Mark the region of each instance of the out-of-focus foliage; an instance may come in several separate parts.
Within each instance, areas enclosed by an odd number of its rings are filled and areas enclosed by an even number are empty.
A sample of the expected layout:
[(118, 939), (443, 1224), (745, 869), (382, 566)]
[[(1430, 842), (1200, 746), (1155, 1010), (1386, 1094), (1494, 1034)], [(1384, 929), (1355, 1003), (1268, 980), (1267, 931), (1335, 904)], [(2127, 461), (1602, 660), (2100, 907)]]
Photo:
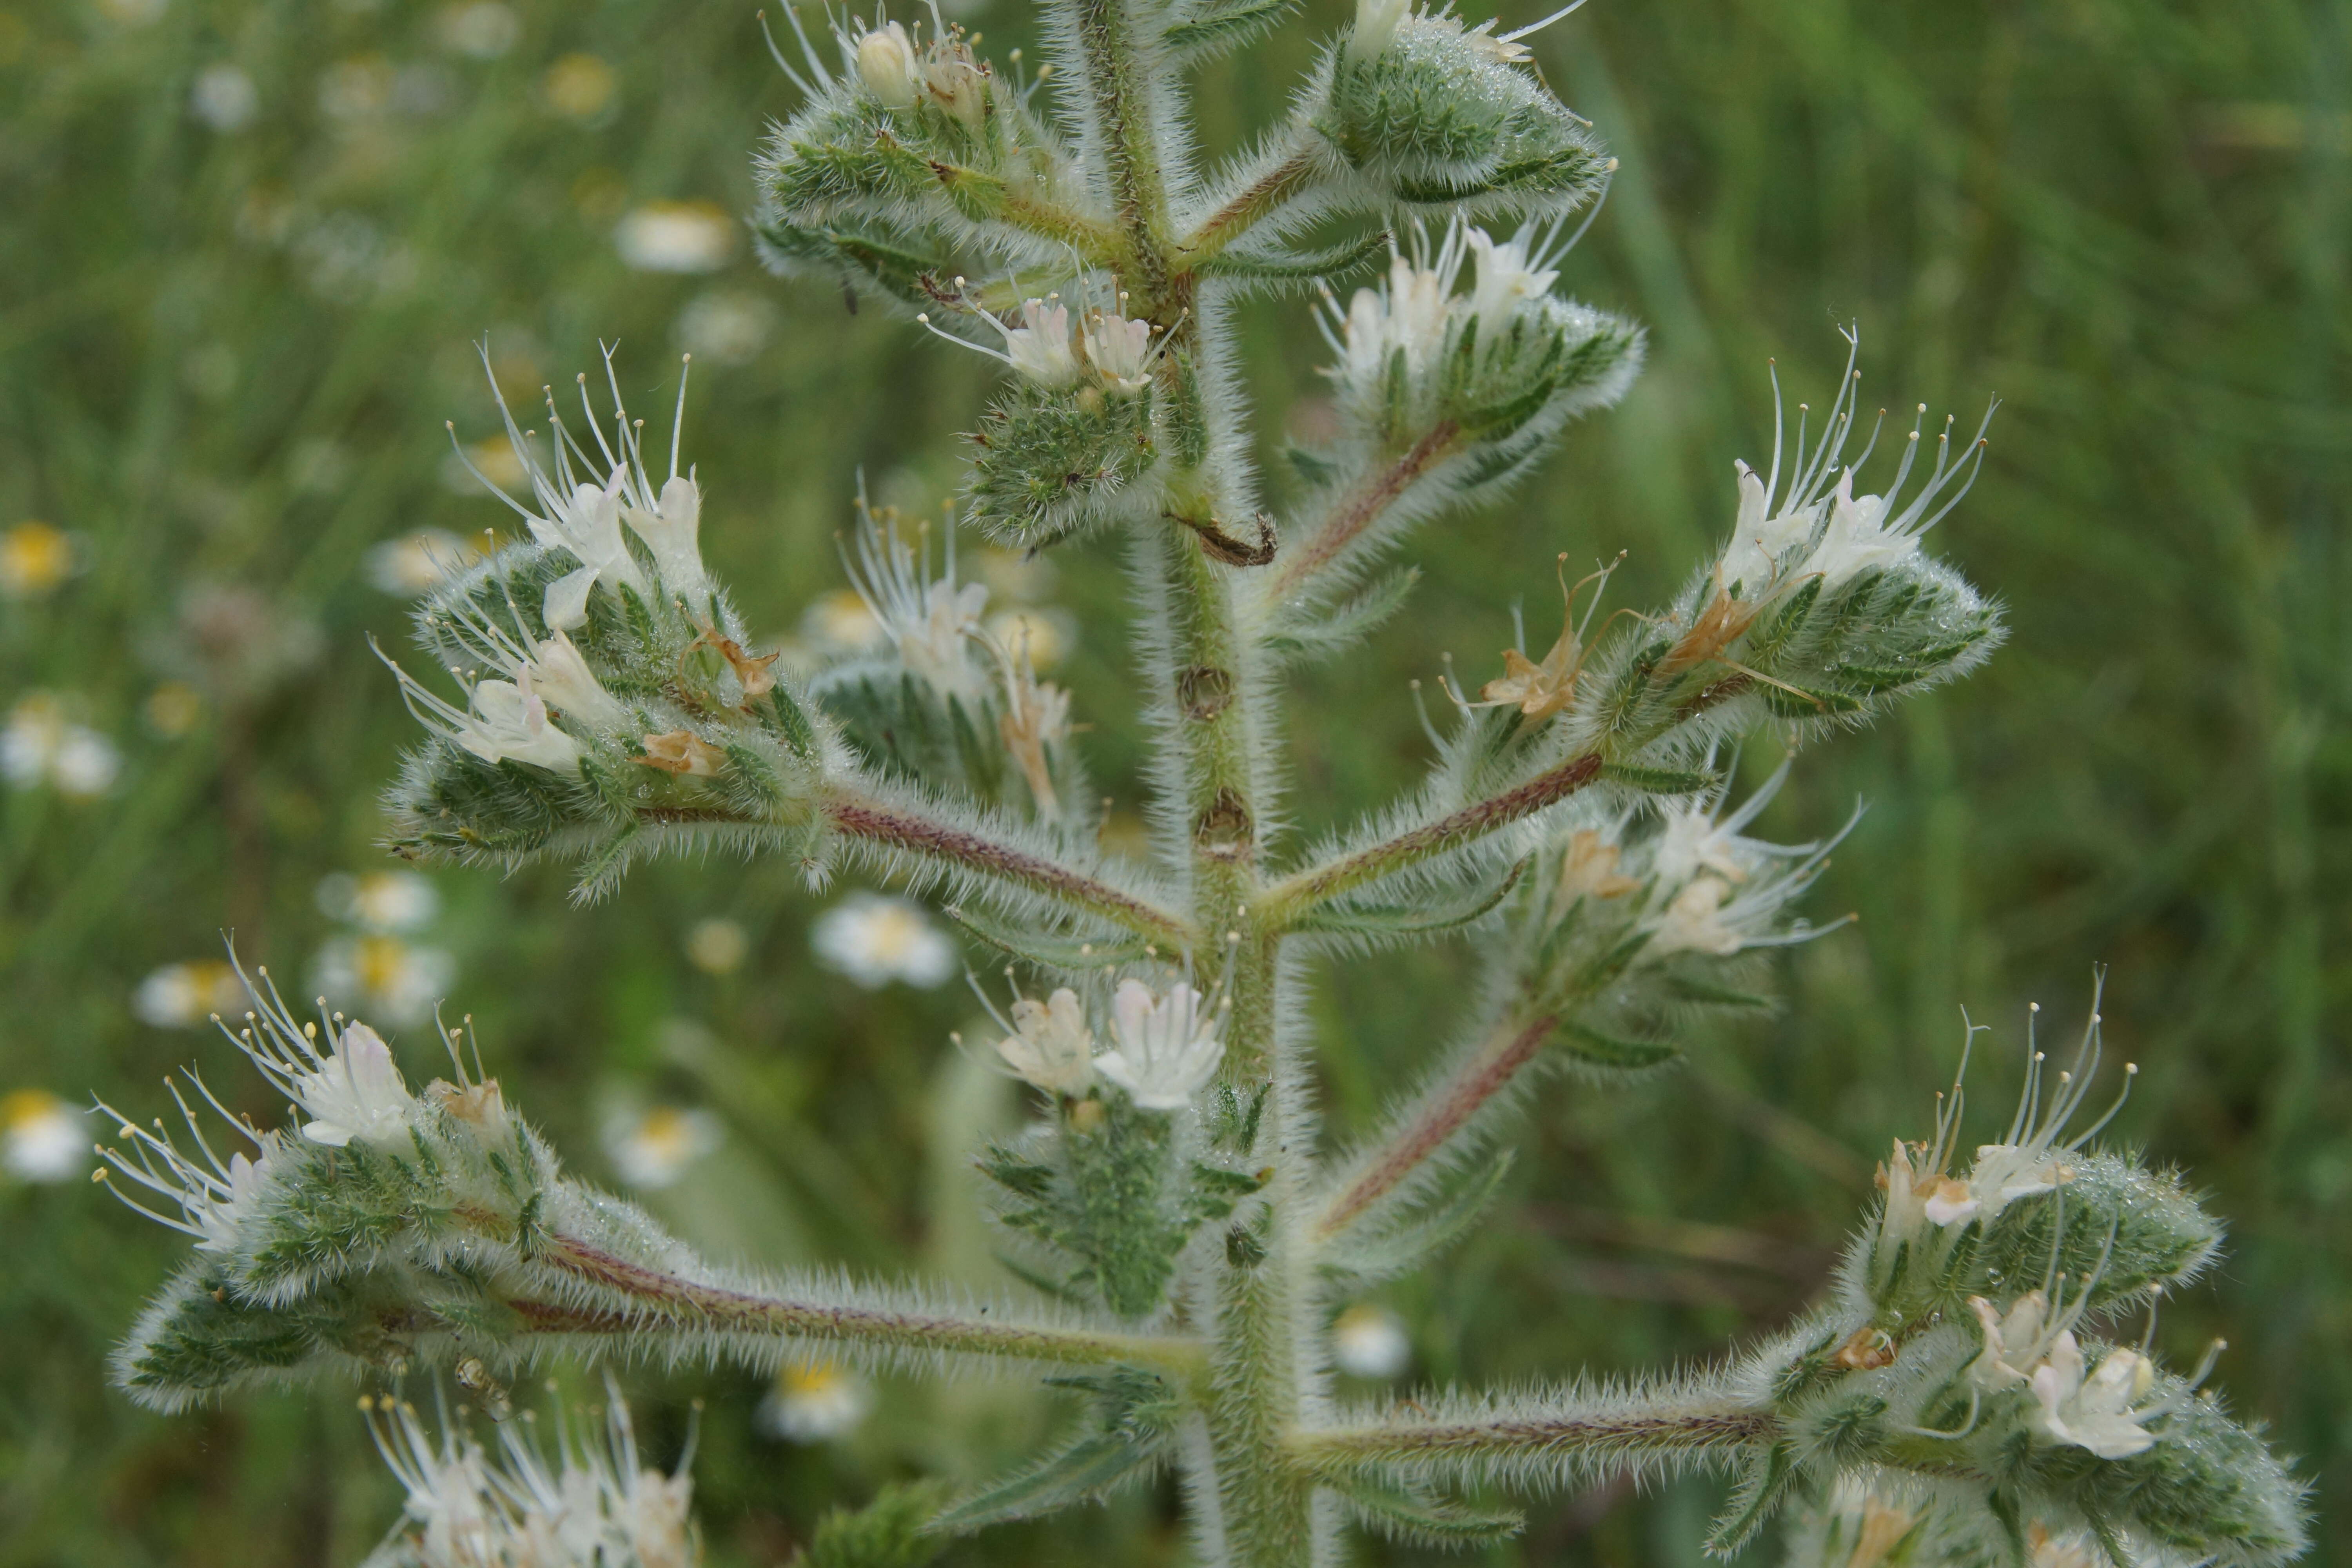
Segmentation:
[[(2226, 1320), (2231, 1388), (2318, 1478), (2321, 1539), (2343, 1553), (2352, 1401), (2352, 1098), (2343, 1060), (2347, 745), (2347, 276), (2352, 69), (2341, 17), (2278, 3), (1842, 9), (1806, 0), (1610, 1), (1534, 40), (1549, 79), (1606, 130), (1622, 167), (1566, 282), (1651, 326), (1648, 374), (1507, 503), (1432, 532), (1414, 616), (1483, 675), (1519, 596), (1546, 605), (1552, 558), (1635, 540), (1629, 600), (1658, 597), (1726, 526), (1768, 356), (1798, 385), (1828, 385), (1843, 356), (1832, 323), (1859, 319), (1873, 394), (1895, 404), (2003, 395), (1984, 489), (1937, 549), (2009, 595), (2011, 646), (1980, 675), (1822, 754), (1772, 811), (1784, 837), (1832, 830), (1857, 791), (1880, 801), (1811, 898), (1861, 924), (1787, 956), (1790, 1020), (1716, 1030), (1649, 1090), (1539, 1100), (1517, 1226), (1472, 1237), (1441, 1277), (1389, 1289), (1424, 1380), (1641, 1364), (1783, 1323), (1816, 1294), (1874, 1156), (1948, 1074), (1960, 1005), (2007, 1025), (2030, 997), (2072, 1005), (2105, 960), (2108, 1037), (2144, 1068), (2124, 1131), (2196, 1171), (2237, 1226), (2227, 1262), (2158, 1331), (2179, 1362)], [(497, 429), (472, 340), (523, 414), (614, 338), (631, 402), (659, 411), (691, 347), (690, 433), (708, 498), (703, 547), (758, 633), (802, 636), (803, 608), (842, 583), (834, 547), (860, 468), (877, 503), (934, 512), (988, 384), (980, 363), (810, 286), (769, 283), (722, 216), (749, 209), (751, 141), (794, 103), (746, 9), (710, 5), (36, 0), (0, 16), (0, 521), (1, 552), (0, 687), (111, 742), (121, 768), (94, 799), (64, 761), (0, 797), (0, 1086), (81, 1097), (221, 1052), (141, 984), (165, 964), (212, 961), (223, 930), (299, 989), (431, 973), (554, 1139), (714, 1254), (992, 1278), (962, 1158), (1016, 1121), (1012, 1094), (945, 1043), (972, 1010), (950, 993), (864, 987), (817, 962), (793, 867), (650, 867), (595, 910), (569, 910), (563, 874), (432, 874), (439, 908), (409, 921), (319, 884), (380, 868), (378, 792), (413, 731), (364, 637), (404, 637), (379, 545), (431, 527), (462, 541), (514, 522), (448, 456)], [(101, 1360), (179, 1247), (83, 1183), (0, 1186), (0, 1564), (357, 1562), (397, 1506), (355, 1415), (266, 1394), (165, 1419), (105, 1391)], [(851, 1436), (803, 1446), (766, 1436), (824, 1376), (803, 1369), (777, 1392), (731, 1372), (635, 1390), (641, 1436), (667, 1463), (696, 1391), (708, 1401), (696, 1489), (717, 1563), (774, 1563), (811, 1540), (827, 1507), (917, 1470), (984, 1475), (1070, 1412), (1003, 1392), (884, 1384)], [(1318, 831), (1415, 775), (1425, 750), (1399, 658), (1379, 640), (1310, 681), (1297, 711), (1300, 826)], [(1063, 662), (1117, 832), (1130, 831), (1137, 729), (1120, 709), (1112, 563), (1084, 549), (999, 580), (992, 609), (1034, 599), (1076, 615)], [(1461, 953), (1402, 958), (1318, 1002), (1359, 1051), (1326, 1066), (1335, 1134), (1360, 1126), (1438, 1038)], [(1716, 1499), (1707, 1485), (1549, 1502), (1498, 1562), (1687, 1562)], [(1169, 1498), (1150, 1494), (952, 1549), (950, 1561), (1161, 1562), (1180, 1554)], [(1336, 9), (1205, 68), (1207, 136), (1230, 145), (1269, 120)], [(1260, 375), (1298, 375), (1294, 436), (1323, 439), (1306, 310), (1255, 305)], [(1003, 0), (966, 20), (1005, 41), (1031, 18)], [(244, 1074), (219, 1074), (233, 1104), (272, 1118)]]

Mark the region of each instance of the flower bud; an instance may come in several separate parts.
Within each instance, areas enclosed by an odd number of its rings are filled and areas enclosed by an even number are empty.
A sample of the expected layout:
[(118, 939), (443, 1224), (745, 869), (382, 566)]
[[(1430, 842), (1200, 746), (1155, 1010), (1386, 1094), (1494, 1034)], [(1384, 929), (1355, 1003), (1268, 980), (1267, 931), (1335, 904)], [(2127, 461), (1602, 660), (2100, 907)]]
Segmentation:
[(1410, 0), (1359, 0), (1354, 26), (1347, 47), (1347, 58), (1351, 65), (1370, 59), (1385, 50), (1395, 35), (1399, 24), (1410, 9)]
[(865, 34), (857, 42), (856, 56), (858, 76), (863, 86), (887, 108), (898, 110), (912, 108), (924, 84), (914, 45), (902, 24), (892, 22)]

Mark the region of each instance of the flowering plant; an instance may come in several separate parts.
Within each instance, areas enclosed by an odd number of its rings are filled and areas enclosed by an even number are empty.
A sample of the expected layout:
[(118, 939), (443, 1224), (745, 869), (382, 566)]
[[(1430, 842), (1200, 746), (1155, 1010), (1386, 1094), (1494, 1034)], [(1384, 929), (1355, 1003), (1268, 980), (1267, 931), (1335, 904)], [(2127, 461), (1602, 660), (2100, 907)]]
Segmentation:
[[(951, 26), (850, 23), (787, 68), (807, 101), (760, 152), (759, 244), (777, 270), (824, 275), (1004, 363), (1011, 379), (972, 438), (968, 521), (995, 542), (1035, 552), (1117, 533), (1131, 564), (1153, 757), (1150, 858), (1103, 849), (1067, 696), (980, 619), (986, 595), (887, 514), (861, 513), (851, 574), (883, 637), (801, 679), (760, 650), (699, 554), (700, 480), (682, 461), (684, 378), (666, 463), (622, 405), (550, 410), (543, 438), (508, 418), (528, 540), (462, 566), (421, 603), (418, 640), (457, 689), (394, 668), (425, 734), (391, 791), (395, 847), (410, 857), (506, 865), (565, 857), (593, 899), (647, 854), (717, 847), (793, 857), (813, 884), (859, 870), (938, 892), (970, 940), (1033, 978), (986, 1048), (1036, 1092), (1037, 1121), (977, 1158), (1028, 1294), (982, 1304), (815, 1276), (764, 1277), (706, 1262), (637, 1209), (581, 1184), (508, 1102), (466, 1030), (446, 1033), (449, 1074), (417, 1089), (373, 1028), (326, 1008), (305, 1020), (260, 973), (237, 1045), (299, 1113), (291, 1130), (231, 1122), (226, 1159), (184, 1097), (185, 1142), (124, 1119), (108, 1166), (121, 1191), (195, 1244), (118, 1358), (121, 1385), (164, 1409), (253, 1384), (446, 1366), (495, 1411), (537, 1357), (846, 1358), (955, 1375), (985, 1362), (1049, 1373), (1087, 1405), (1076, 1431), (1032, 1466), (962, 1497), (896, 1492), (816, 1547), (820, 1561), (906, 1561), (949, 1536), (1077, 1504), (1168, 1468), (1181, 1473), (1201, 1559), (1252, 1566), (1337, 1561), (1349, 1526), (1451, 1546), (1509, 1536), (1519, 1516), (1471, 1492), (1710, 1464), (1738, 1477), (1713, 1543), (1737, 1551), (1792, 1502), (1800, 1562), (2279, 1563), (2304, 1546), (2298, 1485), (2200, 1385), (2100, 1333), (2207, 1266), (2220, 1230), (2177, 1179), (2070, 1130), (2100, 1055), (2097, 1017), (2053, 1088), (2034, 1048), (2012, 1126), (1961, 1173), (1957, 1087), (1929, 1142), (1892, 1149), (1879, 1201), (1826, 1302), (1774, 1340), (1693, 1373), (1349, 1405), (1334, 1394), (1332, 1310), (1350, 1288), (1427, 1265), (1498, 1198), (1500, 1111), (1548, 1070), (1601, 1086), (1669, 1068), (1692, 1015), (1757, 1006), (1755, 952), (1815, 934), (1791, 913), (1828, 850), (1748, 836), (1782, 775), (1733, 805), (1731, 747), (1762, 730), (1798, 748), (1972, 668), (2002, 639), (1999, 610), (1922, 543), (1975, 479), (1985, 446), (1914, 425), (1877, 494), (1852, 363), (1823, 415), (1738, 475), (1727, 534), (1668, 605), (1601, 616), (1608, 565), (1570, 586), (1549, 648), (1510, 647), (1475, 696), (1457, 687), (1423, 786), (1324, 845), (1284, 833), (1276, 709), (1285, 673), (1379, 632), (1414, 584), (1383, 564), (1419, 526), (1506, 489), (1580, 415), (1621, 396), (1643, 357), (1638, 329), (1553, 292), (1568, 225), (1598, 204), (1614, 163), (1530, 69), (1517, 33), (1374, 0), (1318, 62), (1280, 131), (1228, 166), (1200, 174), (1181, 101), (1184, 68), (1286, 21), (1281, 0), (1050, 0), (1057, 114)], [(411, 1500), (386, 1562), (652, 1563), (692, 1559), (684, 1478), (641, 1468), (623, 1415), (604, 1445), (435, 1442), (397, 1402), (376, 1428)], [(1360, 1145), (1319, 1150), (1300, 961), (1475, 931), (1488, 972), (1458, 1039)], [(1311, 288), (1373, 266), (1380, 280), (1326, 306), (1337, 427), (1295, 458), (1301, 499), (1279, 517), (1261, 504), (1229, 324), (1239, 294)], [(1335, 247), (1301, 248), (1318, 225), (1353, 227)]]

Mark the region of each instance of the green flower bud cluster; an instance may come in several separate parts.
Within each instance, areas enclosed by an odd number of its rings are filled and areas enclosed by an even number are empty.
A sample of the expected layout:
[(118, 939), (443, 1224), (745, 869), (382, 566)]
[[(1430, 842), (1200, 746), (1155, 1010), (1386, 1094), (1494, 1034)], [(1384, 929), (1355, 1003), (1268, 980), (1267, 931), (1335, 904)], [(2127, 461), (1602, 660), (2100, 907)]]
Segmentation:
[(1470, 30), (1452, 13), (1407, 15), (1402, 3), (1360, 5), (1356, 35), (1331, 64), (1328, 98), (1315, 123), (1339, 157), (1387, 201), (1535, 214), (1572, 211), (1598, 195), (1611, 166), (1587, 128), (1528, 70), (1526, 48), (1492, 34), (1492, 23)]
[[(1450, 488), (1462, 494), (1511, 477), (1570, 416), (1620, 397), (1641, 363), (1642, 335), (1631, 323), (1552, 295), (1558, 240), (1527, 227), (1507, 241), (1455, 222), (1433, 243), (1423, 233), (1408, 249), (1394, 251), (1384, 285), (1358, 290), (1344, 310), (1333, 300), (1325, 331), (1340, 358), (1331, 369), (1346, 445), (1394, 455), (1433, 438), (1449, 458), (1461, 455)], [(1475, 277), (1468, 291), (1456, 293), (1465, 262), (1475, 258)]]
[(511, 501), (535, 535), (458, 574), (422, 602), (415, 616), (418, 643), (464, 689), (457, 703), (394, 666), (411, 708), (430, 732), (390, 793), (394, 849), (415, 856), (510, 864), (553, 852), (580, 858), (583, 891), (603, 891), (634, 857), (666, 842), (745, 835), (814, 856), (819, 827), (814, 806), (835, 745), (773, 667), (778, 656), (751, 653), (741, 620), (703, 568), (695, 542), (701, 495), (692, 477), (676, 473), (656, 492), (624, 416), (620, 448), (601, 485), (579, 473), (604, 474), (557, 419), (553, 470), (540, 465), (526, 437), (509, 430), (540, 509)]
[(1813, 883), (1835, 842), (1778, 846), (1741, 834), (1776, 794), (1788, 774), (1785, 767), (1737, 810), (1726, 813), (1723, 784), (1696, 797), (1663, 797), (1593, 826), (1561, 829), (1531, 858), (1507, 909), (1504, 964), (1515, 977), (1514, 1015), (1523, 1019), (1556, 1019), (1558, 1046), (1570, 1058), (1587, 1068), (1622, 1070), (1658, 1067), (1679, 1054), (1669, 1035), (1694, 1007), (1758, 1007), (1767, 1004), (1738, 984), (1742, 952), (1807, 940), (1817, 932), (1785, 917), (1786, 907)]
[[(1882, 1210), (1847, 1258), (1838, 1302), (1755, 1367), (1783, 1422), (1783, 1439), (1755, 1459), (1720, 1541), (1727, 1546), (1753, 1532), (1784, 1493), (1805, 1485), (1831, 1500), (1797, 1531), (1801, 1553), (1831, 1540), (1873, 1541), (1886, 1554), (1860, 1561), (2094, 1563), (2149, 1561), (2156, 1551), (2200, 1561), (2250, 1564), (2288, 1562), (2305, 1546), (2300, 1486), (2253, 1434), (2231, 1422), (2200, 1386), (2220, 1346), (2189, 1379), (2161, 1370), (2147, 1351), (2095, 1338), (2088, 1325), (2186, 1283), (2214, 1257), (2221, 1228), (2177, 1183), (2120, 1154), (2083, 1150), (2105, 1121), (2067, 1135), (2098, 1064), (2096, 1015), (2069, 1069), (2045, 1072), (2042, 1053), (2032, 1050), (2019, 1109), (2000, 1143), (1980, 1146), (1967, 1174), (1946, 1174), (1965, 1106), (1959, 1084), (1944, 1101), (1933, 1142), (1895, 1148), (1881, 1170)], [(1943, 1555), (1894, 1556), (1898, 1544), (1917, 1554), (1932, 1538)], [(1933, 1491), (1907, 1489), (1903, 1475), (1934, 1479)]]
[(837, 65), (829, 65), (801, 33), (802, 68), (784, 67), (808, 100), (800, 111), (772, 133), (754, 166), (761, 199), (755, 223), (765, 258), (780, 271), (823, 271), (887, 298), (919, 305), (935, 297), (925, 286), (959, 245), (1049, 258), (1054, 241), (1081, 238), (1084, 183), (1049, 121), (1030, 107), (1034, 87), (1011, 85), (950, 26), (924, 40), (921, 27), (887, 21), (873, 28), (836, 30)]

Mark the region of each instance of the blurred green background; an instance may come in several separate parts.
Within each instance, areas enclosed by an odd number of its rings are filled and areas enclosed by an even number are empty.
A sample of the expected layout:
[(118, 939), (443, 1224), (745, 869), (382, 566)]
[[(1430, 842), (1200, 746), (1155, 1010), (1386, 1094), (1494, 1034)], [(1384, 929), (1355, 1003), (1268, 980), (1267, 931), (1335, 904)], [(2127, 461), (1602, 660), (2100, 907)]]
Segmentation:
[[(1411, 1381), (1603, 1372), (1698, 1355), (1783, 1321), (1819, 1287), (1887, 1138), (1921, 1133), (1969, 1011), (2015, 1044), (2029, 999), (2071, 1030), (2105, 963), (2109, 1038), (2144, 1068), (2119, 1132), (2191, 1169), (2236, 1231), (2231, 1256), (2158, 1330), (2176, 1362), (2226, 1331), (2221, 1379), (2320, 1483), (2321, 1562), (2352, 1558), (2352, 1087), (2339, 1025), (2347, 998), (2347, 350), (2352, 6), (2316, 0), (2084, 0), (1858, 5), (1840, 0), (1601, 0), (1536, 41), (1540, 67), (1624, 163), (1562, 286), (1651, 325), (1650, 370), (1508, 506), (1424, 532), (1418, 602), (1371, 650), (1307, 680), (1296, 710), (1297, 813), (1314, 830), (1412, 780), (1426, 752), (1405, 687), (1448, 649), (1485, 671), (1521, 597), (1540, 626), (1555, 554), (1632, 553), (1624, 603), (1657, 597), (1729, 524), (1732, 459), (1769, 447), (1769, 357), (1795, 397), (1826, 398), (1858, 321), (1870, 397), (1975, 415), (2003, 397), (1985, 477), (1935, 543), (2010, 603), (2015, 638), (1983, 675), (1808, 756), (1766, 825), (1804, 837), (1873, 803), (1811, 905), (1860, 922), (1780, 961), (1789, 1006), (1772, 1022), (1696, 1039), (1690, 1068), (1636, 1095), (1548, 1089), (1527, 1116), (1513, 1207), (1430, 1279), (1384, 1293), (1412, 1335)], [(215, 1037), (159, 1025), (198, 1001), (222, 933), (300, 985), (419, 984), (476, 1016), (491, 1068), (586, 1175), (618, 1184), (652, 1138), (657, 1211), (716, 1254), (992, 1279), (961, 1155), (1019, 1104), (945, 1041), (975, 1011), (959, 986), (863, 988), (811, 955), (812, 900), (788, 868), (718, 860), (644, 869), (604, 907), (570, 909), (562, 874), (430, 873), (430, 913), (321, 881), (383, 869), (375, 795), (412, 731), (365, 640), (404, 641), (388, 542), (427, 527), (467, 537), (511, 519), (452, 473), (442, 421), (471, 443), (496, 428), (473, 342), (484, 334), (510, 397), (566, 380), (617, 339), (623, 389), (663, 428), (681, 347), (696, 351), (686, 445), (707, 486), (706, 552), (763, 634), (809, 639), (860, 468), (878, 500), (936, 510), (989, 367), (823, 288), (765, 279), (721, 216), (748, 207), (751, 141), (793, 102), (746, 5), (620, 0), (444, 6), (381, 0), (25, 0), (0, 11), (0, 679), (11, 720), (0, 805), (0, 1116), (30, 1169), (53, 1095), (157, 1114), (166, 1068), (201, 1060), (233, 1100), (274, 1113)], [(184, 1246), (115, 1205), (71, 1160), (58, 1183), (0, 1177), (0, 1565), (353, 1563), (398, 1508), (344, 1389), (257, 1396), (166, 1420), (108, 1390), (102, 1358)], [(780, 1439), (763, 1380), (726, 1370), (628, 1380), (655, 1454), (674, 1455), (691, 1398), (706, 1401), (697, 1492), (716, 1564), (782, 1563), (824, 1509), (918, 1471), (971, 1477), (1009, 1462), (1055, 1413), (1019, 1385), (795, 1387), (806, 1443)], [(1452, 1026), (1470, 956), (1461, 946), (1317, 975), (1333, 1131), (1360, 1127)], [(1094, 545), (996, 583), (1066, 617), (1063, 660), (1104, 787), (1131, 818), (1139, 755), (1112, 552)], [(1715, 1485), (1541, 1498), (1502, 1563), (1694, 1563)], [(953, 1549), (958, 1563), (1171, 1563), (1183, 1553), (1169, 1489)], [(1204, 135), (1229, 148), (1269, 117), (1341, 10), (1323, 0), (1289, 33), (1205, 73)], [(1320, 348), (1303, 304), (1244, 311), (1269, 453), (1287, 418), (1313, 425)], [(1034, 37), (1024, 7), (967, 13), (996, 53)], [(1987, 1121), (2014, 1086), (2016, 1058), (1997, 1052), (1976, 1079)]]

